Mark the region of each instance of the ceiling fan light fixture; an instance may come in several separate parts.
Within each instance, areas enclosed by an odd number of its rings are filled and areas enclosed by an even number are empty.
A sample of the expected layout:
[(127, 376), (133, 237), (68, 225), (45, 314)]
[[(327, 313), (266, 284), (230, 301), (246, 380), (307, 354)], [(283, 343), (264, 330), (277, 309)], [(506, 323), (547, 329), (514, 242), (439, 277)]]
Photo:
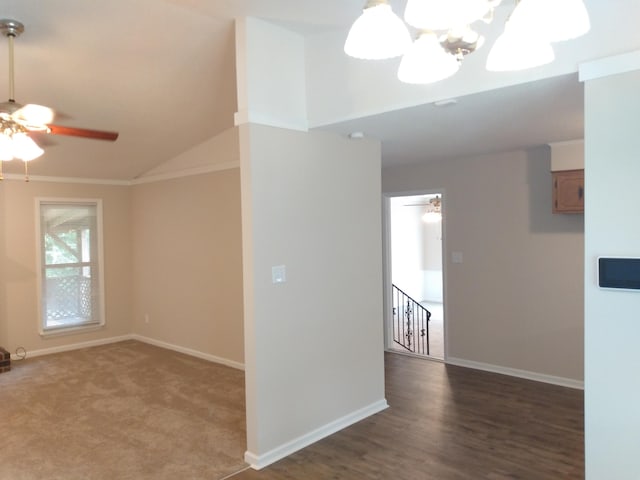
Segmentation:
[(9, 71), (9, 99), (5, 102), (0, 102), (0, 180), (2, 180), (1, 162), (17, 158), (25, 161), (25, 176), (28, 182), (28, 173), (26, 163), (41, 156), (44, 152), (30, 136), (28, 132), (44, 132), (48, 134), (73, 136), (111, 141), (115, 141), (118, 137), (118, 132), (111, 132), (72, 127), (64, 127), (50, 124), (53, 120), (55, 115), (54, 111), (47, 107), (34, 104), (21, 105), (15, 102), (14, 87), (14, 39), (24, 32), (24, 25), (16, 20), (6, 19), (0, 19), (0, 34), (7, 37), (9, 49)]
[(13, 150), (13, 157), (21, 160), (25, 162), (31, 161), (41, 156), (45, 151), (37, 145), (26, 133), (17, 133), (12, 136)]
[(43, 131), (47, 130), (47, 124), (51, 123), (54, 118), (54, 114), (53, 110), (47, 107), (35, 104), (27, 104), (14, 112), (12, 117), (24, 124), (28, 129), (33, 130)]
[(426, 212), (421, 217), (423, 222), (428, 224), (437, 223), (441, 221), (442, 217), (441, 213), (435, 212)]
[(369, 0), (365, 6), (362, 15), (355, 21), (350, 30), (344, 46), (345, 53), (351, 57), (370, 60), (381, 60), (401, 56), (411, 44), (411, 36), (406, 26), (398, 16), (394, 13), (386, 0)]
[(436, 197), (430, 199), (429, 203), (425, 207), (425, 212), (422, 216), (423, 222), (428, 223), (437, 223), (442, 221), (442, 206), (441, 197), (437, 195)]
[(424, 84), (433, 83), (451, 76), (457, 72), (460, 67), (460, 63), (455, 56), (445, 50), (434, 32), (426, 31), (421, 33), (402, 59), (399, 67), (398, 74), (399, 80), (405, 83), (416, 84)]
[(0, 162), (13, 160), (14, 156), (13, 151), (14, 153), (12, 138), (6, 134), (2, 133), (0, 136)]

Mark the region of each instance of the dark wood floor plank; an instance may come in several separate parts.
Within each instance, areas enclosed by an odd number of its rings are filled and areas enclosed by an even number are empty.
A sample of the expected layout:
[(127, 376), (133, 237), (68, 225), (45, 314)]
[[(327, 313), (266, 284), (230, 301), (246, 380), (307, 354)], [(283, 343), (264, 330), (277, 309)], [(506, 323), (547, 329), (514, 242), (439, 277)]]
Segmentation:
[(386, 395), (390, 408), (296, 453), (260, 471), (247, 470), (234, 476), (233, 480), (367, 479), (376, 480), (467, 480), (471, 479), (504, 480), (584, 479), (583, 391), (577, 390), (393, 354), (386, 354)]

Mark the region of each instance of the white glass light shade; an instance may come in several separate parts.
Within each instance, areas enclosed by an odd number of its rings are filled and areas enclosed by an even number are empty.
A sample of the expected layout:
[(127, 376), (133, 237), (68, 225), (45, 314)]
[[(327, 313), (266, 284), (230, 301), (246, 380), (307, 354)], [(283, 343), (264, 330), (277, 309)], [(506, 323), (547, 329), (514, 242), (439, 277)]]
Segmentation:
[(441, 221), (442, 217), (441, 213), (435, 212), (427, 212), (423, 214), (422, 218), (423, 222), (428, 223), (436, 223)]
[(513, 12), (510, 20), (515, 28), (532, 31), (535, 29), (535, 35), (544, 37), (550, 42), (564, 41), (582, 36), (590, 30), (590, 22), (588, 12), (582, 0), (521, 0)]
[(411, 37), (407, 27), (402, 21), (392, 10), (386, 2), (365, 8), (362, 14), (352, 25), (344, 46), (344, 50), (346, 54), (355, 58), (372, 60), (381, 59), (386, 59), (401, 56), (411, 44)]
[(13, 143), (11, 137), (8, 136), (0, 132), (0, 161), (9, 161), (14, 158), (13, 153)]
[(407, 23), (417, 28), (427, 30), (447, 30), (451, 28), (468, 25), (485, 16), (491, 8), (491, 4), (486, 0), (408, 0), (404, 17)]
[(398, 72), (398, 76), (399, 80), (405, 83), (418, 84), (426, 84), (435, 82), (446, 78), (456, 73), (460, 66), (458, 60), (452, 55), (444, 50), (436, 34), (432, 32), (422, 32), (404, 56), (401, 61)]
[(46, 124), (52, 123), (54, 117), (54, 113), (50, 108), (35, 104), (27, 104), (15, 112), (11, 116), (20, 120), (31, 127), (36, 127), (42, 129), (46, 128)]
[(555, 57), (552, 46), (545, 39), (533, 34), (529, 29), (519, 29), (514, 25), (510, 19), (506, 24), (504, 33), (497, 39), (489, 53), (486, 66), (487, 70), (494, 71), (514, 71), (528, 69), (547, 64), (553, 61)]
[(13, 156), (24, 161), (30, 161), (41, 156), (44, 152), (29, 136), (23, 133), (17, 133), (12, 136), (13, 150)]

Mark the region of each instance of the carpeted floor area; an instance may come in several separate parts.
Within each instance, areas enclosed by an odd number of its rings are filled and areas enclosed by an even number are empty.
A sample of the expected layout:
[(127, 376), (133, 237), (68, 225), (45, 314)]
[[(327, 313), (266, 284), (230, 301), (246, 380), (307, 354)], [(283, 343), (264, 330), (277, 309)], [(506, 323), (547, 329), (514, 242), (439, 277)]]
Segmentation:
[(11, 371), (0, 375), (0, 478), (16, 480), (57, 479), (63, 480), (220, 479), (245, 467), (243, 456), (246, 446), (244, 375), (241, 371), (135, 341), (114, 344), (13, 362)]

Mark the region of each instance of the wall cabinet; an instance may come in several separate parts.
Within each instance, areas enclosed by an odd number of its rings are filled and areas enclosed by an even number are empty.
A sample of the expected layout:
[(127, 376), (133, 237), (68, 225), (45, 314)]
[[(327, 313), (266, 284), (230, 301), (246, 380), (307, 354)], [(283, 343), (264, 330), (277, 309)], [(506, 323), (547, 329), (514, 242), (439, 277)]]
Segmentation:
[(553, 213), (584, 213), (584, 170), (568, 170), (552, 172), (553, 180)]

